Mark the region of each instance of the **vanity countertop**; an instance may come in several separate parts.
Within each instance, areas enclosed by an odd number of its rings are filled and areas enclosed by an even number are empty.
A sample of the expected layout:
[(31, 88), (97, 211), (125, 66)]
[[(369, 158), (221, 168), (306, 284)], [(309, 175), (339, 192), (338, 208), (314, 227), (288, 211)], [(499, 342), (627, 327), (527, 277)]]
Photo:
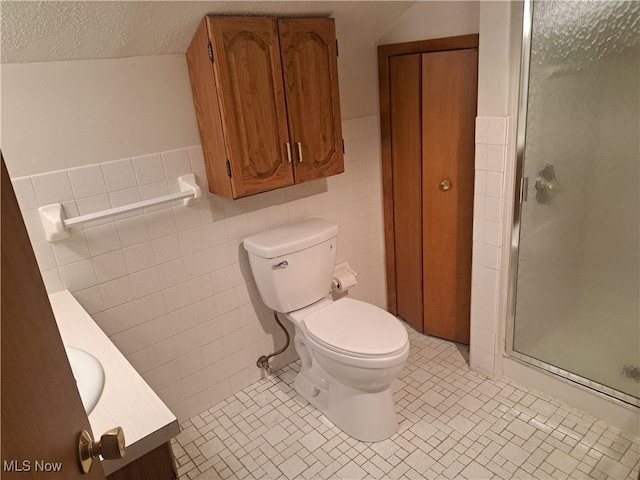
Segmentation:
[(49, 295), (49, 299), (65, 346), (75, 347), (89, 352), (101, 362), (105, 373), (105, 382), (103, 391), (97, 405), (88, 417), (96, 441), (104, 432), (119, 425), (125, 431), (126, 453), (124, 459), (104, 461), (103, 465), (106, 476), (168, 441), (179, 433), (179, 427), (177, 419), (77, 301), (70, 292), (66, 290)]

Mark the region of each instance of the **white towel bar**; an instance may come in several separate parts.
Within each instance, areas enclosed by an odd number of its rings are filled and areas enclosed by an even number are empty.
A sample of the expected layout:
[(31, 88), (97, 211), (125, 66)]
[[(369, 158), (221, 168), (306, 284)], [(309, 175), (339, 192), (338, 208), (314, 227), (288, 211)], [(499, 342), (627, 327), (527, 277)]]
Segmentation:
[(185, 207), (197, 203), (202, 194), (199, 186), (197, 185), (194, 174), (188, 174), (178, 178), (180, 188), (181, 192), (113, 208), (68, 219), (64, 219), (64, 212), (60, 203), (52, 204), (40, 207), (39, 211), (45, 235), (48, 241), (54, 241), (69, 237), (68, 229), (73, 226), (119, 214), (138, 210), (160, 204), (182, 199)]

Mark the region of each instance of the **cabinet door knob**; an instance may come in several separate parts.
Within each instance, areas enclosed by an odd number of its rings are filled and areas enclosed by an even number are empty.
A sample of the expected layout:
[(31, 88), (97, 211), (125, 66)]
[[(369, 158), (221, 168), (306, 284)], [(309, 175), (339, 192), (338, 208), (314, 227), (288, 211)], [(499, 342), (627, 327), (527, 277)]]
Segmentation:
[(95, 442), (89, 433), (84, 429), (80, 434), (78, 440), (78, 459), (82, 472), (86, 474), (90, 471), (94, 458), (101, 456), (105, 459), (117, 459), (125, 457), (125, 441), (123, 429), (120, 427), (115, 427), (102, 435), (99, 442)]
[(451, 182), (448, 180), (444, 180), (440, 183), (439, 187), (441, 191), (445, 192), (451, 189)]
[(291, 145), (289, 142), (286, 142), (287, 154), (288, 159), (288, 163), (292, 163)]
[(301, 142), (297, 142), (299, 158), (299, 163), (302, 163), (303, 161), (302, 144)]

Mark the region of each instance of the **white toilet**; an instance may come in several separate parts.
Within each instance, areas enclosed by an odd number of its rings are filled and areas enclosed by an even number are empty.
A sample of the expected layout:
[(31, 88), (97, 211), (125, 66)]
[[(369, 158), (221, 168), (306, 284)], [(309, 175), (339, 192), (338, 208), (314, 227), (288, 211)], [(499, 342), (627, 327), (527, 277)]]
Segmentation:
[(296, 330), (294, 343), (301, 360), (302, 367), (295, 381), (296, 391), (322, 412), (337, 426), (350, 436), (362, 441), (373, 442), (389, 438), (397, 429), (398, 425), (390, 385), (402, 369), (409, 354), (409, 344), (407, 331), (398, 319), (384, 310), (364, 302), (348, 298), (332, 301), (328, 296), (331, 289), (336, 253), (337, 225), (323, 219), (308, 219), (250, 236), (244, 240), (256, 284), (264, 303), (293, 322)]

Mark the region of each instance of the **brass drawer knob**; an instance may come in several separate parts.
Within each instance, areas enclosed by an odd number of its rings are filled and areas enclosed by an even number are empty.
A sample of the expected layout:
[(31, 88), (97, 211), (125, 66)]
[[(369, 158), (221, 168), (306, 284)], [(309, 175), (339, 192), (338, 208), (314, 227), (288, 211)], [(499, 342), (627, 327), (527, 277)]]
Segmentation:
[(443, 180), (439, 185), (439, 189), (444, 192), (445, 192), (451, 189), (451, 182), (448, 180)]

